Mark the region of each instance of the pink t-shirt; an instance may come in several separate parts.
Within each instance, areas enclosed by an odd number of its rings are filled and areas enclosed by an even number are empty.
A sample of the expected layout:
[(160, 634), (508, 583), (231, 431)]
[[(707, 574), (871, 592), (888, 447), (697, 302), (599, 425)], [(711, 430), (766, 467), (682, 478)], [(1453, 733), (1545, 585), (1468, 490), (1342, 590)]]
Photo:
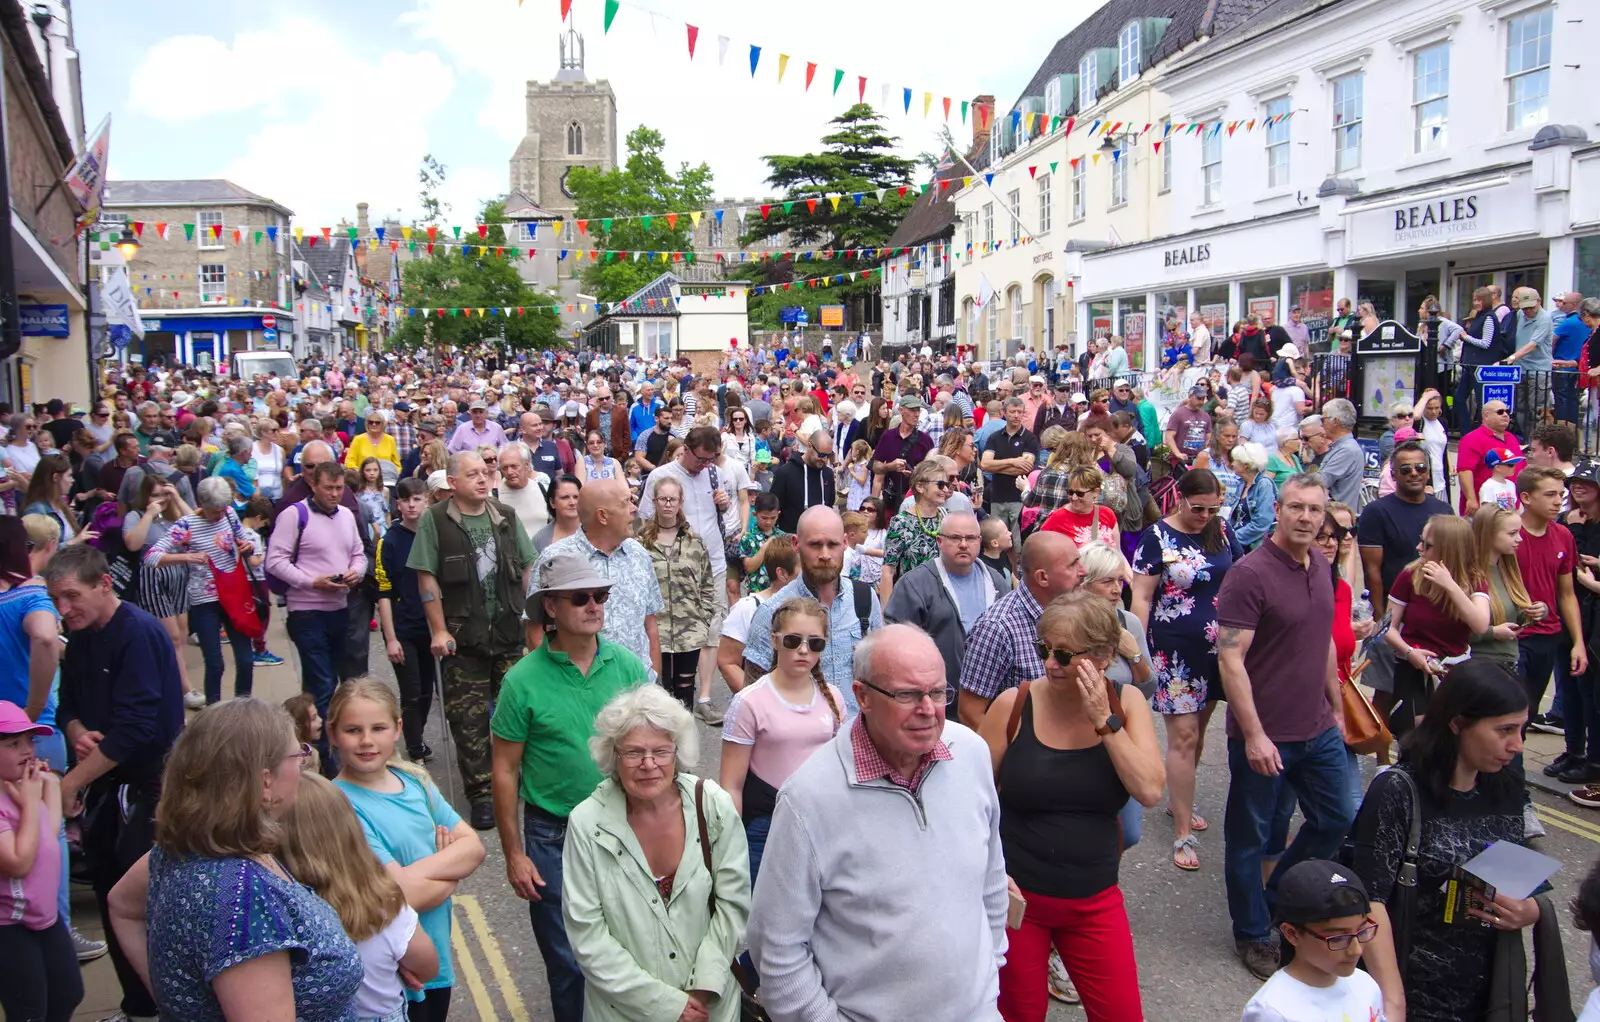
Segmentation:
[[(40, 831), (38, 849), (32, 870), (24, 877), (0, 884), (0, 920), (7, 924), (20, 923), (32, 930), (44, 930), (53, 926), (57, 918), (57, 896), (61, 874), (61, 856), (56, 834), (48, 830), (47, 814), (41, 804), (37, 817), (37, 825)], [(0, 833), (15, 832), (21, 817), (21, 809), (4, 791), (0, 791)]]
[[(839, 726), (829, 702), (814, 688), (808, 705), (792, 705), (780, 696), (768, 675), (737, 694), (725, 718), (722, 740), (751, 747), (750, 771), (774, 788), (780, 787), (809, 757), (815, 750), (833, 738)], [(843, 713), (844, 701), (838, 689), (830, 683), (829, 688), (834, 704)]]
[[(1517, 456), (1523, 456), (1523, 451), (1517, 438), (1508, 431), (1502, 438), (1498, 438), (1485, 427), (1480, 426), (1466, 434), (1460, 442), (1456, 460), (1456, 472), (1472, 472), (1474, 492), (1493, 474), (1484, 463), (1484, 456), (1490, 448), (1508, 448)], [(1458, 512), (1466, 515), (1466, 494), (1464, 489), (1458, 498)], [(1514, 467), (1511, 479), (1515, 480), (1525, 466), (1525, 462), (1517, 462)]]

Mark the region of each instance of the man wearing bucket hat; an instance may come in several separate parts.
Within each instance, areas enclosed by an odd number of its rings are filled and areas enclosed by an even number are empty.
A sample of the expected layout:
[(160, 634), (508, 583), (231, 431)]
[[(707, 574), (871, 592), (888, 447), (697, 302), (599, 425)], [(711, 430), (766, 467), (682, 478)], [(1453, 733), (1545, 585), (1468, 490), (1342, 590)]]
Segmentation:
[[(566, 934), (562, 913), (562, 855), (568, 815), (597, 788), (602, 778), (588, 750), (595, 716), (616, 694), (647, 682), (645, 665), (630, 651), (601, 637), (612, 584), (577, 553), (560, 553), (539, 563), (527, 604), (528, 617), (545, 628), (544, 641), (507, 673), (493, 714), (493, 793), (496, 823), (506, 860), (507, 877), (517, 895), (528, 901), (532, 928), (546, 967), (554, 1017), (560, 1022), (575, 1022), (583, 1016), (583, 979)], [(517, 802), (523, 803), (522, 828), (518, 827)]]
[(883, 477), (883, 494), (890, 507), (896, 507), (907, 492), (910, 474), (933, 449), (932, 437), (918, 428), (924, 404), (921, 399), (909, 394), (899, 401), (900, 421), (897, 429), (886, 431), (879, 440), (873, 454), (872, 471)]

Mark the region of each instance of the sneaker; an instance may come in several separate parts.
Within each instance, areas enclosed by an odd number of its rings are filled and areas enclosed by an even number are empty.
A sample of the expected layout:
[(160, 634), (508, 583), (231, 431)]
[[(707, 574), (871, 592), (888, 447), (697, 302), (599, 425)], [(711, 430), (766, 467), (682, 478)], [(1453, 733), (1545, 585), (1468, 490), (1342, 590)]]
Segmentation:
[(1537, 715), (1529, 719), (1528, 725), (1529, 729), (1541, 733), (1553, 735), (1564, 736), (1564, 723), (1561, 718), (1554, 715)]
[(1523, 813), (1525, 837), (1530, 838), (1537, 838), (1546, 836), (1546, 830), (1542, 822), (1539, 818), (1533, 804), (1529, 802), (1524, 805)]
[(1236, 952), (1245, 966), (1257, 979), (1266, 981), (1279, 969), (1279, 954), (1275, 945), (1270, 941), (1236, 941)]
[(708, 700), (707, 701), (698, 702), (694, 710), (694, 716), (704, 723), (714, 727), (722, 725), (725, 715)]
[(475, 830), (484, 831), (495, 829), (495, 816), (492, 803), (488, 800), (482, 800), (472, 803), (470, 811), (470, 823)]
[(1064, 1004), (1080, 1004), (1081, 999), (1056, 949), (1052, 947), (1048, 963), (1048, 973), (1047, 990), (1051, 998)]
[(81, 963), (86, 963), (98, 959), (107, 953), (109, 947), (105, 941), (96, 941), (85, 937), (75, 930), (69, 928), (69, 933), (77, 959)]
[(191, 710), (202, 710), (206, 705), (206, 700), (203, 692), (196, 690), (191, 690), (183, 695), (183, 703), (186, 709)]
[(1585, 785), (1595, 782), (1600, 782), (1600, 765), (1591, 764), (1582, 758), (1574, 758), (1566, 767), (1557, 774), (1556, 778), (1564, 784)]
[(189, 645), (200, 646), (200, 641), (197, 634), (191, 633), (187, 640)]
[(1543, 767), (1542, 771), (1545, 776), (1556, 777), (1573, 764), (1577, 758), (1570, 753), (1564, 751), (1548, 764)]
[(285, 659), (267, 650), (263, 650), (253, 654), (254, 664), (258, 666), (277, 666), (285, 663)]
[(428, 745), (424, 744), (412, 749), (407, 749), (407, 756), (412, 762), (419, 763), (424, 763), (432, 759), (433, 755), (433, 751)]
[(1576, 804), (1589, 808), (1600, 809), (1600, 784), (1591, 784), (1584, 787), (1570, 791), (1567, 798)]

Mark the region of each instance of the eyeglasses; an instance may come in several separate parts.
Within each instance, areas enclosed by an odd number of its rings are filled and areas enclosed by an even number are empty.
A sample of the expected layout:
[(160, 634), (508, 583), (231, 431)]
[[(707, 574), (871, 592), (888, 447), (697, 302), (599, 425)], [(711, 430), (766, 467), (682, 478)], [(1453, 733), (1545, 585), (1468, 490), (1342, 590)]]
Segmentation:
[(1098, 492), (1098, 489), (1087, 489), (1081, 490), (1068, 488), (1068, 493), (1069, 497), (1075, 498), (1092, 495)]
[(1393, 465), (1392, 470), (1393, 474), (1400, 475), (1426, 475), (1429, 471), (1429, 466), (1422, 464), (1409, 464), (1407, 465)]
[(1219, 514), (1221, 510), (1221, 505), (1195, 505), (1185, 500), (1185, 506), (1190, 513), (1199, 516), (1206, 516)]
[(1298, 927), (1304, 932), (1325, 942), (1330, 951), (1342, 951), (1347, 949), (1353, 940), (1363, 944), (1369, 943), (1375, 936), (1378, 930), (1378, 924), (1367, 916), (1362, 927), (1354, 933), (1334, 934), (1320, 934), (1306, 927)]
[(702, 454), (695, 451), (688, 451), (689, 456), (696, 465), (702, 468), (716, 461), (719, 454), (715, 453), (708, 455)]
[(795, 633), (783, 633), (778, 636), (784, 649), (796, 650), (804, 643), (809, 651), (815, 653), (820, 653), (827, 647), (827, 638), (815, 636), (805, 636)]
[(1315, 433), (1301, 433), (1299, 438), (1303, 441), (1307, 441), (1326, 435), (1322, 432), (1317, 432)]
[(299, 759), (303, 761), (309, 760), (313, 754), (313, 748), (307, 743), (302, 742), (296, 751), (291, 753), (284, 757), (284, 760), (295, 759)]
[(675, 745), (652, 749), (630, 748), (618, 750), (618, 758), (631, 765), (641, 765), (647, 758), (658, 765), (667, 764), (675, 757)]
[(1109, 661), (1114, 651), (1109, 647), (1098, 647), (1082, 651), (1075, 651), (1062, 647), (1053, 647), (1042, 641), (1035, 641), (1034, 647), (1043, 662), (1053, 658), (1058, 666), (1067, 667), (1076, 657), (1085, 656), (1097, 662)]
[(937, 705), (947, 702), (950, 691), (950, 687), (943, 685), (924, 690), (914, 688), (891, 691), (876, 685), (864, 679), (855, 679), (863, 685), (892, 699), (899, 705), (910, 707), (918, 705), (925, 697)]
[(1280, 513), (1296, 516), (1324, 515), (1326, 511), (1325, 505), (1311, 505), (1295, 503), (1280, 505)]
[(576, 608), (581, 608), (587, 606), (592, 601), (597, 605), (603, 606), (609, 600), (610, 590), (599, 590), (597, 591), (577, 591), (553, 594), (559, 598), (568, 600)]

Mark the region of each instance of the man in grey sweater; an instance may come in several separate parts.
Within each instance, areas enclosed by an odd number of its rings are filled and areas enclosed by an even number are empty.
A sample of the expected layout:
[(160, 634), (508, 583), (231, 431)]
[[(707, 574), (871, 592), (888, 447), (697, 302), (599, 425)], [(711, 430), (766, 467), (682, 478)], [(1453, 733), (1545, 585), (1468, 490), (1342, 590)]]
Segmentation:
[(855, 647), (853, 688), (861, 709), (856, 721), (815, 754), (782, 786), (753, 900), (747, 939), (762, 981), (762, 1001), (776, 1022), (899, 1022), (991, 1022), (997, 1020), (998, 972), (1006, 951), (1007, 883), (999, 833), (1000, 812), (987, 746), (972, 730), (945, 718), (946, 670), (934, 641), (913, 625), (893, 624), (870, 634)]

